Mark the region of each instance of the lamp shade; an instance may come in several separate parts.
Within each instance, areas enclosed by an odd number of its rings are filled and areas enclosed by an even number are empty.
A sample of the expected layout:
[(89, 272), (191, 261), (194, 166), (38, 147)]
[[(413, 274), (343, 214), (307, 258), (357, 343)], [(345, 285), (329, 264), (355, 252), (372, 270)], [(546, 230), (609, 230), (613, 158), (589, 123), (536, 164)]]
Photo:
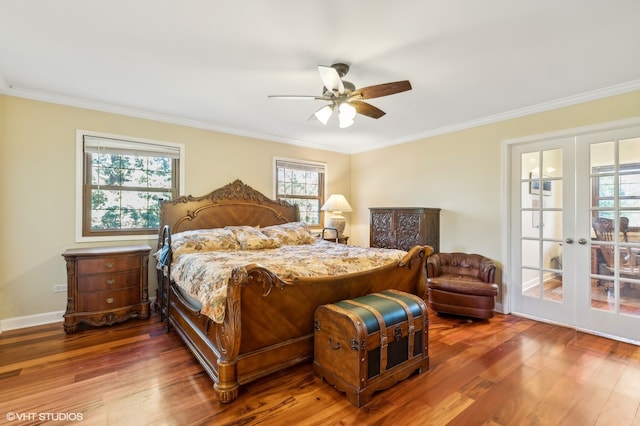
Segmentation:
[(349, 212), (353, 211), (352, 208), (345, 197), (341, 194), (332, 194), (321, 208), (322, 211), (337, 212)]

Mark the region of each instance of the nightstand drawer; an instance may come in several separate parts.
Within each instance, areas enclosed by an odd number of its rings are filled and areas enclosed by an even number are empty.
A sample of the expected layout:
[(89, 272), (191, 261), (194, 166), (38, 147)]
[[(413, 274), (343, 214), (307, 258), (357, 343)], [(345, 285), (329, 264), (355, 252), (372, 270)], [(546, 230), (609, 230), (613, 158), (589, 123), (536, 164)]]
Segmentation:
[(138, 270), (132, 271), (109, 274), (97, 274), (84, 276), (78, 284), (80, 292), (109, 291), (122, 289), (133, 286), (138, 286), (140, 279), (140, 271)]
[(78, 296), (78, 311), (83, 312), (107, 310), (135, 304), (140, 302), (140, 288), (138, 286), (115, 291), (108, 291), (88, 293), (80, 292)]
[(77, 269), (79, 275), (102, 273), (116, 272), (140, 269), (141, 263), (140, 256), (104, 256), (106, 257), (90, 258), (82, 258), (78, 259)]

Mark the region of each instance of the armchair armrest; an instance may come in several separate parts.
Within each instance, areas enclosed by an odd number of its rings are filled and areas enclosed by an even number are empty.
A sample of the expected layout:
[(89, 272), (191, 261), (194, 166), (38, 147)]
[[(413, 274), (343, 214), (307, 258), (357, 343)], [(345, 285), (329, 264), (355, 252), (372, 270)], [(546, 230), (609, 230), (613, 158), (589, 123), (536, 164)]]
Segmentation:
[(427, 268), (427, 277), (431, 278), (440, 276), (442, 272), (440, 266), (440, 259), (437, 254), (433, 254), (427, 258), (426, 266)]
[(487, 258), (483, 258), (480, 263), (480, 271), (482, 280), (488, 283), (495, 283), (495, 276), (496, 266), (494, 262)]

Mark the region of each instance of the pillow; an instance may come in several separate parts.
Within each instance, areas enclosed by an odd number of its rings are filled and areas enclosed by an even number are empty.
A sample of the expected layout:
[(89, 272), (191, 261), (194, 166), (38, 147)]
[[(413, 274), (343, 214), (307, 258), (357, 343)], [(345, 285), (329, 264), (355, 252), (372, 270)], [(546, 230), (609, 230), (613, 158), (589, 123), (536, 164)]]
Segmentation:
[(275, 238), (279, 241), (281, 245), (290, 245), (313, 244), (318, 240), (310, 231), (307, 224), (302, 222), (291, 222), (283, 224), (271, 226), (263, 228), (261, 232), (270, 237)]
[(181, 254), (198, 252), (240, 250), (240, 245), (231, 231), (220, 228), (206, 229), (185, 231), (172, 235), (172, 243), (171, 245), (174, 257)]
[(280, 247), (280, 242), (275, 238), (270, 237), (262, 233), (258, 228), (250, 226), (228, 226), (224, 228), (231, 231), (240, 245), (240, 250), (255, 250), (276, 248)]

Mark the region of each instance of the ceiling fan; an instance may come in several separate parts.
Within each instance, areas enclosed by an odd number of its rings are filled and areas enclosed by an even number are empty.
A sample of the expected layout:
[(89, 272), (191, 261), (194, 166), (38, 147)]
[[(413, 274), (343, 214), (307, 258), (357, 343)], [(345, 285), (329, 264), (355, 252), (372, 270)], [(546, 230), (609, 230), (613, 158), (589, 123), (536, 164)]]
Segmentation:
[(319, 65), (318, 69), (323, 86), (322, 96), (286, 96), (272, 95), (268, 98), (293, 99), (307, 99), (320, 100), (330, 102), (314, 113), (309, 119), (316, 118), (326, 125), (333, 112), (337, 112), (339, 120), (339, 127), (344, 128), (351, 126), (357, 113), (376, 119), (384, 116), (385, 112), (363, 100), (391, 95), (412, 89), (410, 82), (406, 80), (375, 85), (357, 89), (353, 83), (341, 79), (349, 72), (349, 65), (342, 63), (337, 63), (330, 66)]

